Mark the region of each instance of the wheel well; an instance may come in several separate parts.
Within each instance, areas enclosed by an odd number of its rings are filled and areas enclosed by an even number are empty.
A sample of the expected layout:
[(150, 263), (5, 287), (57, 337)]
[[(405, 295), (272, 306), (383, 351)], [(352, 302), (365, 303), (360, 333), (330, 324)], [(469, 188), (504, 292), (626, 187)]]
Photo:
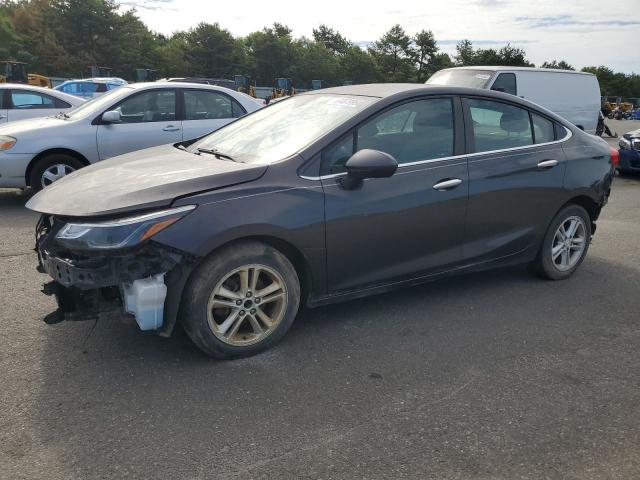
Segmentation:
[(572, 204), (576, 204), (582, 206), (588, 213), (592, 222), (595, 222), (598, 218), (601, 210), (601, 206), (596, 202), (589, 197), (585, 196), (578, 196), (569, 200), (565, 205)]
[(43, 151), (34, 157), (29, 164), (26, 171), (25, 176), (25, 182), (27, 186), (30, 186), (30, 179), (33, 168), (38, 161), (43, 158), (49, 155), (56, 154), (65, 154), (73, 157), (80, 161), (84, 166), (88, 166), (91, 163), (84, 156), (77, 152), (69, 149), (61, 148), (56, 148)]
[(304, 305), (309, 295), (311, 294), (313, 285), (311, 269), (306, 259), (299, 249), (287, 241), (277, 237), (259, 235), (234, 239), (218, 247), (208, 254), (207, 256), (216, 252), (237, 242), (251, 240), (260, 242), (268, 245), (282, 253), (291, 263), (294, 267), (300, 281), (301, 293), (300, 306)]

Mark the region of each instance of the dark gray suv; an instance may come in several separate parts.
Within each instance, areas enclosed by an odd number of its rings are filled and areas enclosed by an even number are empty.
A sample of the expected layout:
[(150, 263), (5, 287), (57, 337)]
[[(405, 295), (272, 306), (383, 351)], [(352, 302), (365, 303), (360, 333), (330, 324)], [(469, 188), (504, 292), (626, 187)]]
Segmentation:
[(618, 153), (600, 139), (587, 134), (543, 108), (510, 95), (482, 90), (418, 85), (379, 84), (326, 89), (295, 96), (244, 117), (195, 142), (158, 147), (114, 158), (75, 172), (30, 199), (28, 207), (43, 214), (36, 230), (40, 269), (54, 278), (43, 291), (56, 297), (60, 308), (45, 319), (50, 324), (66, 319), (88, 319), (123, 311), (133, 314), (141, 328), (169, 336), (178, 321), (203, 352), (225, 358), (255, 354), (283, 337), (302, 305), (315, 306), (383, 292), (402, 285), (422, 283), (445, 275), (526, 262), (537, 273), (553, 281), (569, 277), (584, 259), (601, 210), (609, 195)]

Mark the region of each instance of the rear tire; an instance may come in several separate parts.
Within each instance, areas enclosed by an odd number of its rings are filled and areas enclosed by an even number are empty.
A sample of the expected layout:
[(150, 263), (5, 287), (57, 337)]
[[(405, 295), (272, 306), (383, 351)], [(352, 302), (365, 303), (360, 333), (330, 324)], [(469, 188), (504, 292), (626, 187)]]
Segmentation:
[(180, 316), (181, 323), (191, 340), (205, 353), (215, 358), (226, 359), (250, 356), (269, 348), (282, 338), (292, 324), (297, 314), (300, 300), (300, 283), (295, 269), (289, 260), (277, 250), (263, 243), (252, 241), (244, 241), (225, 248), (205, 259), (192, 275), (183, 294)]
[(562, 280), (571, 276), (581, 264), (587, 253), (591, 238), (591, 220), (586, 210), (578, 205), (572, 204), (563, 208), (552, 220), (545, 235), (539, 252), (536, 258), (530, 265), (530, 270), (541, 277), (552, 280)]
[(85, 166), (79, 159), (67, 154), (51, 154), (39, 159), (34, 166), (30, 175), (30, 187), (36, 192), (47, 186), (66, 175)]

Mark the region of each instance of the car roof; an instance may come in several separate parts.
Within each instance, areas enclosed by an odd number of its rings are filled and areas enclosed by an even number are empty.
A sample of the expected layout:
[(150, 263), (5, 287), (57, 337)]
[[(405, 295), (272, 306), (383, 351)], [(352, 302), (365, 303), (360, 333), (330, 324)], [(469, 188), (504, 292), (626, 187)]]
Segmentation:
[(559, 69), (554, 69), (530, 67), (522, 67), (500, 66), (466, 66), (462, 67), (452, 67), (443, 70), (480, 70), (503, 71), (524, 71), (533, 72), (556, 73), (570, 74), (589, 75), (594, 75), (591, 73), (571, 70)]
[(70, 79), (63, 82), (63, 84), (70, 83), (116, 83), (120, 84), (125, 85), (127, 84), (126, 80), (116, 77), (97, 77), (93, 78), (75, 79)]
[(85, 100), (80, 97), (74, 96), (54, 89), (43, 87), (25, 84), (13, 83), (4, 83), (0, 85), (0, 89), (19, 89), (24, 90), (35, 91), (40, 92), (47, 95), (59, 98), (65, 100), (72, 100), (79, 101), (79, 103), (83, 103)]
[(141, 89), (165, 87), (172, 88), (180, 87), (184, 88), (210, 90), (220, 91), (226, 93), (233, 92), (240, 93), (225, 87), (214, 85), (185, 82), (167, 81), (157, 81), (155, 82), (141, 82), (129, 84), (126, 86), (135, 89)]
[(377, 97), (382, 98), (399, 93), (406, 92), (426, 86), (422, 84), (404, 83), (376, 83), (374, 84), (360, 84), (337, 87), (333, 87), (305, 92), (304, 95), (315, 94), (332, 94), (351, 95)]
[(410, 96), (415, 94), (419, 94), (465, 95), (479, 95), (491, 97), (495, 97), (517, 102), (519, 98), (511, 95), (489, 90), (466, 87), (461, 87), (441, 85), (409, 83), (382, 83), (380, 84), (362, 84), (328, 88), (310, 91), (302, 93), (301, 95), (334, 94), (364, 96), (383, 98), (394, 96)]

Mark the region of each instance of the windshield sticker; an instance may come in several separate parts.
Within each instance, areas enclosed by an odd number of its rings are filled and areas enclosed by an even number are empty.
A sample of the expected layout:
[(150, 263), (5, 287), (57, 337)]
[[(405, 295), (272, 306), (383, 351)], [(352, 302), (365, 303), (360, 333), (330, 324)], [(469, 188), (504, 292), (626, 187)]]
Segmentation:
[(486, 80), (488, 80), (490, 77), (490, 75), (486, 74), (476, 74), (475, 77), (479, 79)]

